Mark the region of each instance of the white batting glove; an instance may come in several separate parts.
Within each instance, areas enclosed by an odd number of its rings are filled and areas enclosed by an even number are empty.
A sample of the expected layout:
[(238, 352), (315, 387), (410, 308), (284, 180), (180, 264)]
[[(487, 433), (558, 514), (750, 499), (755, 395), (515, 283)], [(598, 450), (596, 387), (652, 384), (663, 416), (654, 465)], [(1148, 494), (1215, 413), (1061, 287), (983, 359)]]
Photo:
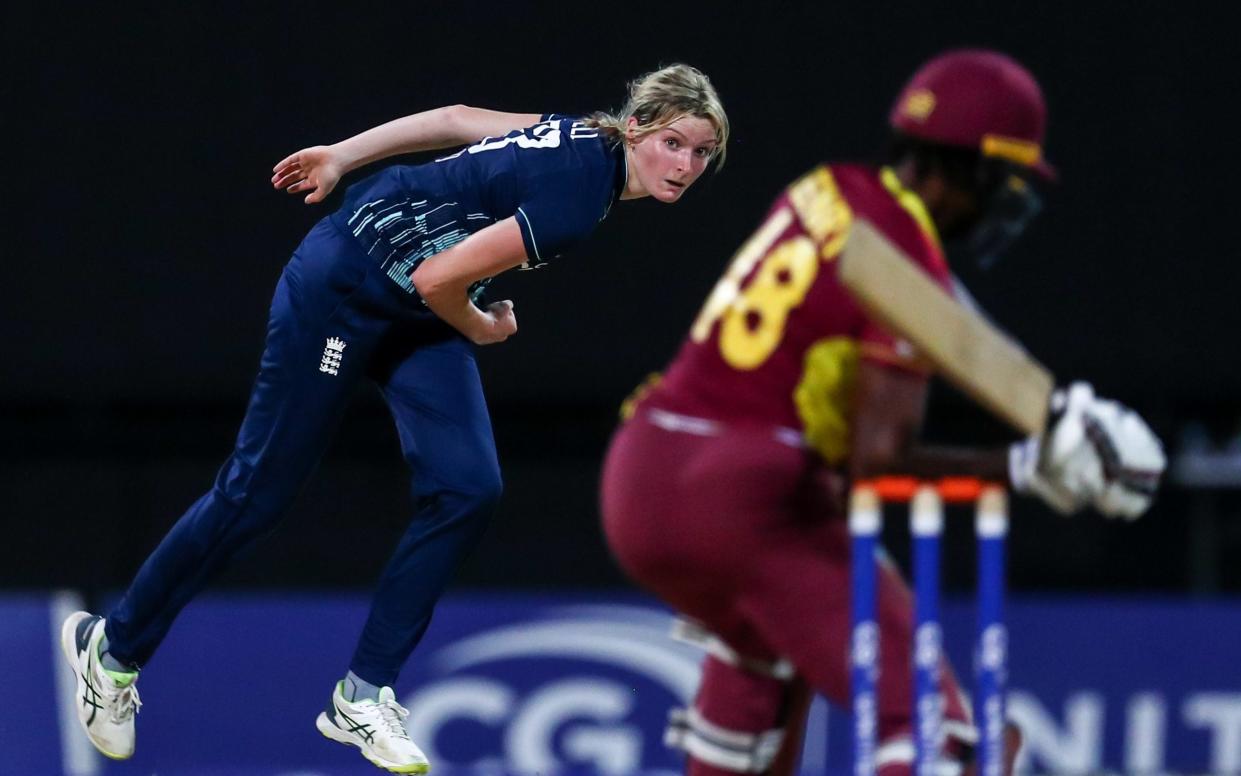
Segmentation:
[(1166, 466), (1166, 458), (1161, 443), (1143, 419), (1132, 410), (1115, 401), (1095, 400), (1086, 413), (1084, 429), (1100, 460), (1105, 484), (1103, 491), (1092, 499), (1093, 506), (1107, 517), (1122, 517), (1131, 521), (1141, 516), (1150, 506)]
[(1010, 480), (1015, 492), (1037, 496), (1061, 515), (1070, 515), (1102, 497), (1105, 486), (1103, 466), (1095, 445), (1087, 435), (1086, 424), (1087, 411), (1096, 403), (1092, 387), (1088, 383), (1079, 382), (1052, 393), (1050, 424), (1042, 435), (1017, 442), (1010, 448), (1009, 461)]

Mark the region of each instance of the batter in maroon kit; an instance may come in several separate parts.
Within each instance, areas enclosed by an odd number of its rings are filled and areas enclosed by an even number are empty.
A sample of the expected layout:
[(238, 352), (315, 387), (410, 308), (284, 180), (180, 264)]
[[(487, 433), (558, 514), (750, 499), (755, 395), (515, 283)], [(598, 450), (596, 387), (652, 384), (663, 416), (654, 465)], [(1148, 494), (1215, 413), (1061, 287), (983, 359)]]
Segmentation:
[[(993, 51), (955, 51), (927, 62), (904, 88), (889, 117), (894, 133), (887, 167), (823, 164), (786, 188), (719, 281), (665, 376), (637, 393), (609, 450), (603, 477), (602, 509), (609, 546), (629, 576), (693, 620), (694, 639), (708, 647), (701, 686), (691, 709), (674, 712), (667, 740), (687, 751), (689, 774), (791, 773), (808, 696), (815, 691), (848, 708), (849, 552), (843, 501), (851, 479), (879, 474), (972, 475), (1003, 481), (1067, 514), (1090, 504), (1103, 513), (1134, 517), (1148, 506), (1153, 489), (1120, 507), (1102, 496), (1106, 484), (1098, 449), (1081, 434), (1085, 417), (1124, 417), (1130, 436), (1105, 422), (1110, 445), (1159, 451), (1157, 441), (1138, 417), (1079, 383), (1058, 395), (1057, 419), (1045, 434), (1000, 450), (930, 448), (917, 442), (929, 372), (910, 347), (870, 321), (837, 280), (835, 262), (856, 219), (871, 222), (945, 289), (954, 288), (942, 244), (959, 241), (979, 257), (991, 258), (1039, 208), (1028, 178), (1052, 176), (1041, 155), (1046, 113), (1038, 84), (1018, 63)], [(884, 562), (880, 575), (879, 772), (893, 776), (911, 772), (912, 598), (897, 569)], [(977, 735), (966, 698), (952, 669), (944, 667), (945, 753), (956, 765), (968, 765)], [(1014, 727), (1009, 731), (1009, 769), (1021, 738)]]

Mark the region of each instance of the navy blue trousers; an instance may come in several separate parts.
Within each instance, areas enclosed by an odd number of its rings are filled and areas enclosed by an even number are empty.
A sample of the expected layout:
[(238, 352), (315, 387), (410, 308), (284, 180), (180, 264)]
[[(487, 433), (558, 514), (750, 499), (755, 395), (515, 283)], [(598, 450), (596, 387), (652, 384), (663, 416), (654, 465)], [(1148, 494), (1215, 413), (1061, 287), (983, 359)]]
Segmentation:
[(149, 661), (181, 609), (236, 556), (275, 528), (328, 446), (356, 384), (367, 377), (377, 382), (394, 418), (404, 456), (413, 473), (414, 517), (384, 570), (349, 669), (376, 685), (391, 685), (429, 623), (432, 609), (461, 560), (477, 544), (498, 502), (502, 485), (491, 427), (471, 344), (428, 311), (418, 300), (399, 289), (353, 241), (325, 218), (308, 234), (287, 265), (275, 291), (260, 368), (234, 450), (220, 470), (212, 488), (188, 509), (142, 566), (120, 603), (107, 617), (106, 632), (114, 658), (139, 666)]

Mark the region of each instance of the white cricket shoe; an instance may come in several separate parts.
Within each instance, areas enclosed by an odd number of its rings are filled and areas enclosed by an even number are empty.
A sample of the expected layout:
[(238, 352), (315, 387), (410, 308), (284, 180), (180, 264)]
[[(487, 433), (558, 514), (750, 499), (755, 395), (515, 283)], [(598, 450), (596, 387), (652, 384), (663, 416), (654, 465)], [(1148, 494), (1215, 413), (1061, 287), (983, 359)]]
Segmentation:
[(104, 670), (99, 657), (99, 646), (104, 634), (105, 619), (82, 610), (69, 616), (62, 626), (61, 642), (63, 652), (76, 676), (76, 691), (75, 704), (79, 721), (91, 742), (100, 752), (111, 759), (122, 760), (130, 758), (135, 750), (135, 715), (141, 705), (134, 678), (126, 684), (120, 684)]
[(343, 682), (338, 682), (326, 709), (317, 716), (316, 727), (324, 736), (338, 742), (358, 747), (365, 758), (374, 764), (391, 772), (406, 774), (427, 774), (430, 768), (427, 758), (408, 736), (404, 720), (410, 713), (396, 701), (394, 691), (389, 687), (381, 687), (378, 701), (367, 699), (351, 702), (346, 700), (342, 694)]

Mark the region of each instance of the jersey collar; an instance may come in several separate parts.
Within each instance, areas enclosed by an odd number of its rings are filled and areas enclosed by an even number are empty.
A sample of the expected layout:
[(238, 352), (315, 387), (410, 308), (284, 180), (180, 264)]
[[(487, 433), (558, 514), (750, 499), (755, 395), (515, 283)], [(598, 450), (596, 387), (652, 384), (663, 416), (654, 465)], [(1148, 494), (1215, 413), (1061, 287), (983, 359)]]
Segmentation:
[(902, 185), (895, 171), (891, 167), (885, 166), (880, 169), (880, 178), (883, 185), (896, 200), (900, 206), (910, 214), (937, 248), (942, 252), (942, 245), (936, 227), (924, 203), (916, 193)]

